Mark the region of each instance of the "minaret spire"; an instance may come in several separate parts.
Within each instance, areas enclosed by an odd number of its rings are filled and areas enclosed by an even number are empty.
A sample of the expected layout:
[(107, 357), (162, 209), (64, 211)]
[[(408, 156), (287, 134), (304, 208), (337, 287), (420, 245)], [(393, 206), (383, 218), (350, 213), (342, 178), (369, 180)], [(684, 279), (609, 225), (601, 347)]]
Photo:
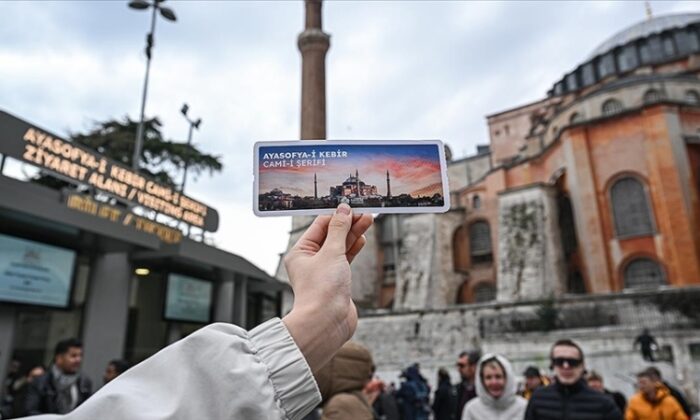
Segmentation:
[(391, 198), (390, 181), (390, 175), (388, 169), (386, 173), (387, 177), (386, 179), (387, 183), (387, 198)]
[(305, 0), (306, 17), (305, 24), (305, 29), (298, 37), (298, 47), (302, 56), (302, 92), (301, 115), (301, 131), (300, 136), (301, 140), (310, 139), (326, 139), (325, 60), (326, 54), (330, 46), (330, 36), (322, 31), (322, 0)]
[(317, 184), (317, 176), (315, 172), (314, 175), (314, 198), (317, 199), (318, 199)]

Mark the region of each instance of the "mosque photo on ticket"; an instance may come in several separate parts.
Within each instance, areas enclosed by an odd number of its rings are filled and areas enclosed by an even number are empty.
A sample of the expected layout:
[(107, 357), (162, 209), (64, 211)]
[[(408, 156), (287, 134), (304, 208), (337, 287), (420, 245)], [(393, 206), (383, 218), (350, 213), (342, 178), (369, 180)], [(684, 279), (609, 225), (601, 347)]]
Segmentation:
[(436, 212), (446, 209), (447, 200), (444, 149), (440, 141), (376, 141), (320, 142), (303, 141), (299, 142), (261, 142), (256, 145), (255, 211), (258, 215), (303, 210), (334, 209), (342, 202), (358, 209), (394, 212)]

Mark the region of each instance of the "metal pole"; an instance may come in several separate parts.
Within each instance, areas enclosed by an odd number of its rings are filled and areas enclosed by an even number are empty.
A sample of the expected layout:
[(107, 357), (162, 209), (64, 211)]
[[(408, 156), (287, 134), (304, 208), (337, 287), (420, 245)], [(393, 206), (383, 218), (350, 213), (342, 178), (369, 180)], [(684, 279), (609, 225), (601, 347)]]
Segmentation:
[[(181, 184), (180, 191), (182, 193), (184, 193), (185, 183), (186, 185), (187, 173), (189, 164), (189, 160), (187, 157), (185, 160), (185, 164), (183, 174), (183, 179)], [(190, 124), (188, 137), (187, 144), (189, 147), (191, 144), (192, 137), (194, 125), (191, 121)]]
[(151, 30), (147, 37), (147, 46), (146, 48), (147, 62), (145, 78), (142, 96), (140, 119), (137, 131), (136, 140), (132, 162), (132, 165), (135, 171), (138, 171), (140, 166), (140, 157), (143, 144), (144, 126), (144, 117), (149, 77), (151, 56), (151, 52), (153, 44), (155, 26), (157, 9), (157, 3), (153, 5), (153, 10), (151, 26)]

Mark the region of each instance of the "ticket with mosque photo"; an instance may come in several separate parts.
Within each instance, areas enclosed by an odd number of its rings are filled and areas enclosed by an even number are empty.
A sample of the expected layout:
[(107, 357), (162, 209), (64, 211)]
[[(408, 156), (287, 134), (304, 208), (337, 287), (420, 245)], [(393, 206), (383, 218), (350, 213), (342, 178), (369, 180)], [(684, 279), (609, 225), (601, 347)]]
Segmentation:
[(387, 141), (381, 140), (316, 141), (304, 140), (300, 141), (273, 141), (256, 143), (254, 150), (254, 213), (259, 216), (285, 216), (331, 214), (340, 203), (348, 203), (355, 213), (446, 213), (450, 206), (444, 144), (438, 140), (407, 140)]

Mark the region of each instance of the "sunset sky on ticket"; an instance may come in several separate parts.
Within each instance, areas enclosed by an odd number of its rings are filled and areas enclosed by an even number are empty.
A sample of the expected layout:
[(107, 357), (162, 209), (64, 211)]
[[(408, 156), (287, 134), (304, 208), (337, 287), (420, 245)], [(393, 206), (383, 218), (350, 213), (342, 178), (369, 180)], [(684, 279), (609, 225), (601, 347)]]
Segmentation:
[[(314, 196), (314, 172), (317, 176), (319, 197), (328, 195), (330, 188), (340, 185), (357, 170), (361, 181), (369, 185), (376, 185), (378, 195), (387, 195), (386, 173), (388, 169), (391, 180), (391, 193), (395, 196), (405, 193), (410, 194), (418, 191), (423, 195), (431, 195), (435, 193), (443, 193), (438, 144), (407, 144), (393, 145), (379, 144), (373, 145), (275, 146), (261, 146), (259, 150), (259, 193), (265, 193), (277, 188), (286, 193), (303, 196)], [(292, 153), (305, 153), (308, 157), (279, 158), (265, 159), (266, 155)], [(325, 157), (325, 165), (321, 165), (321, 154), (347, 152), (347, 157)], [(264, 167), (273, 164), (279, 165), (279, 161), (287, 161), (292, 166), (278, 167)], [(301, 166), (299, 161), (306, 161), (316, 166)], [(315, 158), (310, 157), (315, 151)]]

